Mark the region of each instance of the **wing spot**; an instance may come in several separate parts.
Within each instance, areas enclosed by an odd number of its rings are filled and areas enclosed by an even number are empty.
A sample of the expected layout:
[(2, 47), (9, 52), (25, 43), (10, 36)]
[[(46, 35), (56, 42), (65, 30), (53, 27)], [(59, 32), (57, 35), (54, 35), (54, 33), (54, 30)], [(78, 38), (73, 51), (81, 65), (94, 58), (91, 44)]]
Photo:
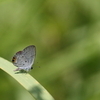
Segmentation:
[(15, 63), (16, 61), (16, 57), (13, 57), (12, 62)]

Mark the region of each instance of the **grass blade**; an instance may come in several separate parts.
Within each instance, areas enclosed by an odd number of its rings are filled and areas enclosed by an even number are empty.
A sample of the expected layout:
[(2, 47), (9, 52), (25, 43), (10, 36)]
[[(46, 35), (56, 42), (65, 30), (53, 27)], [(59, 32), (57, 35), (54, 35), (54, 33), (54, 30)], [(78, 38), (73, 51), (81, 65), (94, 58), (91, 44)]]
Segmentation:
[(0, 58), (0, 68), (11, 76), (23, 86), (36, 100), (54, 100), (54, 99), (43, 86), (39, 85), (41, 84), (35, 80), (32, 76), (27, 73), (28, 74), (24, 73), (17, 73), (13, 71), (15, 68), (15, 66), (10, 62), (2, 58)]

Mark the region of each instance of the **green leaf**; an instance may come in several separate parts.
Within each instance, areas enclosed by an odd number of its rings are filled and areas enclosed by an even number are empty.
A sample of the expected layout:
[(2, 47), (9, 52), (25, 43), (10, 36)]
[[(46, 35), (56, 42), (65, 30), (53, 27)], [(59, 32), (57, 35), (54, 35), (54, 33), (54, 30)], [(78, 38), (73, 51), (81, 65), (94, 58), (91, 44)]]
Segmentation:
[(11, 76), (23, 86), (36, 100), (54, 100), (54, 99), (43, 86), (30, 75), (27, 73), (17, 73), (13, 71), (15, 68), (15, 66), (10, 62), (0, 57), (0, 68)]

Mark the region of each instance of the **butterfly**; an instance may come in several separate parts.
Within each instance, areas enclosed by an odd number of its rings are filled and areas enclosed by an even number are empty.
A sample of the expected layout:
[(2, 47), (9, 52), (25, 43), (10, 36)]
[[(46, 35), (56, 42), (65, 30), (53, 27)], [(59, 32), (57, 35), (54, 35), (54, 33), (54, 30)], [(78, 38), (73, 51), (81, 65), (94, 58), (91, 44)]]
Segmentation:
[(18, 71), (23, 70), (27, 72), (32, 69), (33, 69), (32, 65), (33, 65), (36, 54), (36, 47), (33, 45), (29, 45), (31, 46), (28, 46), (24, 49), (22, 51), (18, 51), (13, 57), (12, 59), (12, 63), (17, 67), (19, 67), (13, 71)]

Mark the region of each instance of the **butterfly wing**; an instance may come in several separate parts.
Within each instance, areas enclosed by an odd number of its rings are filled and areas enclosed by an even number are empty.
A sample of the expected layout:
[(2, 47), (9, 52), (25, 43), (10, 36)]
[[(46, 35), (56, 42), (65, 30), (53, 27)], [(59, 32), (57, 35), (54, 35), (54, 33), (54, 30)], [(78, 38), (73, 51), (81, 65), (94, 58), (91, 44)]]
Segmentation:
[(25, 58), (28, 59), (29, 64), (32, 66), (32, 65), (34, 62), (34, 61), (36, 54), (36, 47), (33, 45), (26, 47), (23, 51), (23, 55), (25, 55)]
[(21, 70), (22, 69), (27, 71), (31, 69), (32, 65), (34, 62), (35, 57), (36, 53), (36, 47), (33, 45), (27, 47), (22, 51), (20, 51), (15, 54), (12, 60), (13, 64), (19, 68), (14, 71), (18, 70)]
[(22, 51), (18, 51), (20, 52), (17, 52), (14, 56), (12, 60), (13, 64), (18, 67), (24, 67), (28, 66), (28, 61), (25, 57), (25, 54), (24, 56)]

